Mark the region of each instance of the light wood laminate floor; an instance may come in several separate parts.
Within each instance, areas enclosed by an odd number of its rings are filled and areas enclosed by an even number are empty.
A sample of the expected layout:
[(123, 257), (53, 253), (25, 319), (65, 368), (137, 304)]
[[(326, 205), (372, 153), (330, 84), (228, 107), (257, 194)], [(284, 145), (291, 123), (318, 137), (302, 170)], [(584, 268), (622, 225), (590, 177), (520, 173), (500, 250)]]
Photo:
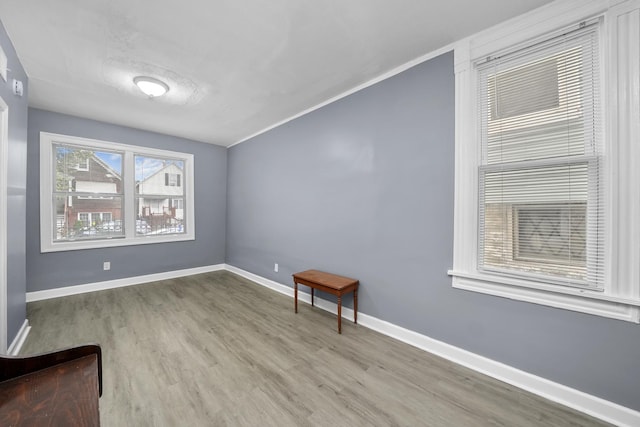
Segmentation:
[(224, 271), (30, 303), (26, 309), (32, 329), (21, 354), (28, 354), (91, 342), (98, 342), (103, 348), (104, 393), (100, 401), (102, 426), (369, 426), (600, 426), (606, 424), (347, 321), (343, 322), (343, 335), (335, 333), (335, 316), (306, 304), (300, 304), (298, 315), (294, 314), (292, 299)]

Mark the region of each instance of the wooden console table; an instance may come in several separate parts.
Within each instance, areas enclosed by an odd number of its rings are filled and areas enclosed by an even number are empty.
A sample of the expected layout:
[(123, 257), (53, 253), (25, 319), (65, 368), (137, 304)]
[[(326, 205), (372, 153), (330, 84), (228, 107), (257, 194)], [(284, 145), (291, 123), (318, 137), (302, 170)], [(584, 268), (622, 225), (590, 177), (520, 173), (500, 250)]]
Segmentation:
[(298, 313), (298, 284), (306, 285), (311, 288), (311, 303), (314, 307), (314, 288), (337, 296), (337, 303), (338, 331), (341, 335), (341, 329), (342, 295), (346, 293), (353, 292), (354, 309), (354, 323), (357, 324), (357, 291), (359, 283), (358, 280), (336, 275), (315, 270), (308, 270), (293, 274), (294, 288), (295, 312)]
[(102, 393), (101, 348), (97, 345), (87, 345), (34, 356), (20, 357), (0, 356), (0, 426), (100, 426), (98, 399)]

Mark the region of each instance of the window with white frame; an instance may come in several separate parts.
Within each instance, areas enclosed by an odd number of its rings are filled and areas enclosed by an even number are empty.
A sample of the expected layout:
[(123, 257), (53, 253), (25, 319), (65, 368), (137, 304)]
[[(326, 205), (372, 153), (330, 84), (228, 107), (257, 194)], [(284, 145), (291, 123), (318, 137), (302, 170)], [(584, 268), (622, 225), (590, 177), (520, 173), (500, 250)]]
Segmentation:
[[(620, 1), (613, 7), (605, 1), (585, 5), (578, 2), (555, 3), (521, 19), (472, 37), (456, 47), (456, 189), (453, 282), (453, 287), (636, 322), (640, 322), (640, 275), (633, 266), (636, 261), (630, 253), (640, 252), (640, 239), (629, 232), (640, 229), (632, 219), (640, 214), (638, 205), (628, 201), (640, 195), (629, 183), (640, 178), (628, 161), (640, 161), (640, 151), (631, 137), (640, 127), (631, 112), (640, 105), (637, 90), (630, 98), (628, 93), (639, 77), (636, 67), (629, 69), (629, 56), (638, 60), (640, 43), (618, 26), (638, 26), (638, 20), (619, 20), (619, 16), (638, 13), (637, 3)], [(624, 104), (617, 94), (624, 94)]]
[(79, 158), (78, 160), (78, 163), (76, 167), (77, 170), (82, 171), (88, 171), (89, 169), (89, 158), (87, 157), (83, 158)]
[(180, 187), (181, 185), (181, 174), (179, 173), (165, 173), (165, 186), (175, 186)]
[(183, 199), (172, 199), (172, 207), (176, 209), (184, 209), (183, 204)]
[(184, 208), (176, 209), (175, 204), (179, 202), (181, 206), (185, 196), (185, 190), (181, 183), (186, 163), (180, 159), (158, 158), (140, 154), (134, 155), (137, 179), (135, 201), (135, 208), (139, 218), (143, 219), (145, 223), (140, 223), (136, 233), (149, 235), (158, 234), (184, 233)]
[(601, 120), (598, 42), (598, 24), (592, 24), (477, 64), (479, 142), (481, 146), (481, 160), (478, 166), (479, 194), (478, 267), (482, 270), (542, 280), (569, 286), (599, 288), (603, 287), (604, 226), (603, 221), (604, 177), (601, 171), (603, 144), (599, 124)]
[[(40, 145), (41, 165), (41, 251), (45, 252), (187, 240), (194, 240), (193, 183), (193, 155), (187, 154), (42, 132)], [(168, 175), (178, 176), (171, 191), (166, 189), (165, 180)], [(172, 207), (174, 200), (179, 200), (182, 208), (178, 210)]]

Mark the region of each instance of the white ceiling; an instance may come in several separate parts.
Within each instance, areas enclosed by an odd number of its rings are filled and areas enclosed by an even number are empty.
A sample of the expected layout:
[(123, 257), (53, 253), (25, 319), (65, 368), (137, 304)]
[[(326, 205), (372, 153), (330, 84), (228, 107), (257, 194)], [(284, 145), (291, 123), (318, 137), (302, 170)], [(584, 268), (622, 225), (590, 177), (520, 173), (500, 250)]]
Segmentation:
[[(547, 3), (551, 0), (216, 0), (0, 0), (0, 17), (29, 76), (29, 105), (34, 107), (158, 132), (226, 146), (233, 144), (365, 83), (405, 63), (497, 23)], [(163, 98), (149, 99), (134, 86), (132, 79), (138, 75), (148, 75), (165, 81), (171, 89)]]

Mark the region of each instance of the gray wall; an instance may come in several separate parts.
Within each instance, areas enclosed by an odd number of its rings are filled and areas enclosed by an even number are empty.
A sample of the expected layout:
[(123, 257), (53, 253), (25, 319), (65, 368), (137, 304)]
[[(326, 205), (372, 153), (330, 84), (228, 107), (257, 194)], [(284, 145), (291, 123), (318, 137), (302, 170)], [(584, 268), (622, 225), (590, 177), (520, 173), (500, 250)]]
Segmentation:
[[(4, 28), (0, 21), (0, 44), (8, 59), (8, 83), (0, 78), (0, 96), (8, 105), (9, 109), (8, 116), (9, 120), (8, 131), (8, 195), (7, 218), (8, 228), (7, 239), (8, 243), (7, 270), (7, 347), (13, 341), (25, 319), (26, 313), (25, 295), (26, 283), (25, 264), (26, 260), (25, 227), (26, 201), (27, 132), (27, 115), (28, 79)], [(20, 97), (14, 95), (10, 85), (13, 78), (22, 81), (24, 86), (24, 96)]]
[[(225, 263), (225, 247), (227, 151), (222, 147), (115, 125), (29, 108), (28, 135), (27, 221), (27, 292), (176, 270)], [(40, 253), (39, 216), (39, 136), (42, 131), (190, 153), (194, 154), (195, 188), (195, 215), (196, 241), (191, 241), (48, 253)], [(102, 271), (103, 261), (111, 261), (111, 271)]]
[[(446, 272), (452, 265), (454, 168), (454, 82), (452, 53), (448, 53), (229, 149), (228, 166), (227, 263), (290, 286), (292, 273), (312, 267), (358, 278), (361, 282), (359, 311), (565, 385), (640, 411), (640, 325), (454, 289)], [(272, 269), (276, 261), (281, 268), (278, 274)]]

